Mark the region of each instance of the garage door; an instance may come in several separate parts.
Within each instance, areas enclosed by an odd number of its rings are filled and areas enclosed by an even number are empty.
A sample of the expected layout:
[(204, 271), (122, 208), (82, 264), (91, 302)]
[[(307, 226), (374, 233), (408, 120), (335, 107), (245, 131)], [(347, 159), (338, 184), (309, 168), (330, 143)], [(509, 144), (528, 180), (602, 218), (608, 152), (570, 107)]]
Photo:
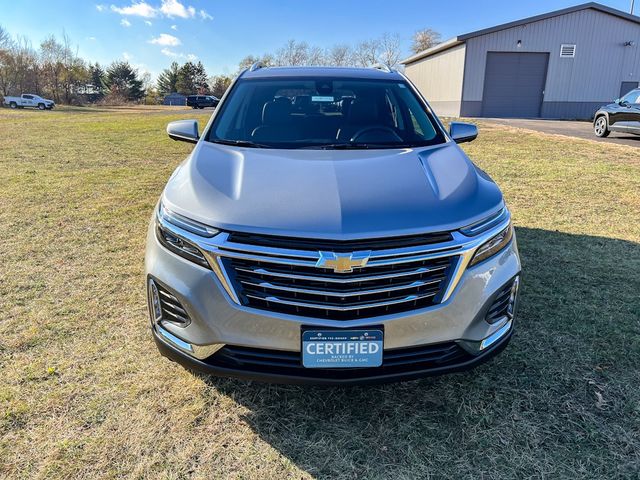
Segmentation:
[(482, 113), (484, 117), (539, 117), (544, 93), (549, 53), (496, 52), (487, 52)]

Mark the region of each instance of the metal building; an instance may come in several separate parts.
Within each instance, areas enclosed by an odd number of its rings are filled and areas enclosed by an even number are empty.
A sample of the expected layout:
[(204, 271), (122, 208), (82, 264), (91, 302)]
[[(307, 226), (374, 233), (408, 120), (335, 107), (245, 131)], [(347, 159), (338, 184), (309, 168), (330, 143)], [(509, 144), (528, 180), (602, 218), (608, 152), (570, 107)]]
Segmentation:
[(439, 115), (485, 117), (533, 117), (571, 119), (588, 119), (602, 104), (609, 103), (640, 84), (640, 18), (593, 2), (576, 6), (481, 30), (456, 37), (404, 60), (405, 73), (417, 86)]

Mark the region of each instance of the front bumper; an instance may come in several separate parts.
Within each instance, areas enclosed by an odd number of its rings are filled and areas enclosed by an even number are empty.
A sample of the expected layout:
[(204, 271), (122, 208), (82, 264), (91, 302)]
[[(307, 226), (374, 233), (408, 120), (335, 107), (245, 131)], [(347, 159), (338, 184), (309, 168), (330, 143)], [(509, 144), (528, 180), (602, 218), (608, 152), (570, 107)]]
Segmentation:
[[(171, 291), (188, 313), (191, 322), (185, 327), (163, 322), (162, 328), (180, 340), (194, 346), (224, 345), (229, 346), (204, 359), (198, 359), (166, 341), (154, 324), (152, 329), (155, 340), (162, 354), (191, 369), (221, 376), (229, 376), (283, 383), (349, 384), (391, 382), (468, 369), (482, 363), (503, 349), (511, 337), (511, 326), (493, 343), (478, 354), (468, 345), (476, 345), (505, 328), (505, 322), (488, 323), (485, 318), (498, 292), (518, 275), (521, 269), (515, 237), (509, 245), (496, 255), (465, 270), (452, 295), (443, 303), (418, 310), (377, 317), (352, 320), (330, 320), (297, 316), (265, 311), (239, 305), (233, 302), (214, 273), (166, 250), (158, 241), (152, 224), (147, 238), (146, 269), (147, 276)], [(399, 368), (386, 368), (386, 364), (375, 369), (339, 369), (327, 370), (303, 369), (295, 359), (300, 355), (301, 332), (303, 327), (346, 328), (368, 328), (373, 326), (384, 329), (385, 355), (406, 349), (452, 346), (451, 357), (441, 362), (419, 362)], [(258, 366), (249, 362), (234, 362), (229, 350), (237, 349), (278, 354), (290, 363)]]
[(191, 370), (221, 377), (229, 377), (257, 381), (286, 384), (341, 385), (360, 385), (388, 383), (413, 380), (430, 376), (466, 371), (486, 362), (506, 348), (512, 336), (512, 330), (480, 355), (463, 354), (453, 362), (437, 366), (424, 365), (414, 369), (410, 364), (404, 369), (383, 367), (360, 369), (306, 369), (301, 366), (291, 367), (264, 365), (257, 368), (239, 363), (233, 365), (217, 358), (225, 352), (221, 351), (204, 360), (197, 359), (171, 346), (163, 340), (157, 329), (152, 328), (153, 337), (161, 354), (171, 360)]

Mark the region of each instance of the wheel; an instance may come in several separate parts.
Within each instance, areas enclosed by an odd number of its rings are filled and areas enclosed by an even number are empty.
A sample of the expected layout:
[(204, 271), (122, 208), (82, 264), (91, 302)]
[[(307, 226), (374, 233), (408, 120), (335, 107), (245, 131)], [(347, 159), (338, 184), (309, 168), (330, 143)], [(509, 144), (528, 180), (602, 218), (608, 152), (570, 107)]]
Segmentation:
[(16, 102), (10, 102), (10, 108), (12, 109), (16, 109), (17, 107), (17, 106)]
[(594, 132), (596, 136), (602, 138), (607, 137), (610, 133), (607, 120), (605, 116), (602, 115), (595, 119), (594, 126)]
[(45, 110), (45, 105), (43, 103), (39, 103), (37, 108), (40, 110)]

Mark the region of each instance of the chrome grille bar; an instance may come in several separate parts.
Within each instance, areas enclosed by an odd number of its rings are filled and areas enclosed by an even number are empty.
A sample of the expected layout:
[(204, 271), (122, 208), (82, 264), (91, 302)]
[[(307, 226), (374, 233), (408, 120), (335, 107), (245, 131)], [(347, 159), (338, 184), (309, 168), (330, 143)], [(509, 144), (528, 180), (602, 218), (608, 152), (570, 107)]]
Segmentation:
[(433, 298), (438, 292), (433, 293), (418, 295), (411, 295), (398, 299), (367, 304), (360, 304), (345, 306), (324, 303), (322, 304), (311, 303), (296, 301), (286, 300), (273, 296), (262, 297), (252, 294), (247, 294), (247, 297), (270, 302), (283, 304), (297, 307), (312, 308), (320, 308), (328, 310), (344, 312), (349, 311), (353, 311), (372, 308), (383, 307), (409, 302), (413, 302), (419, 300), (427, 298)]
[(444, 271), (447, 266), (440, 266), (431, 268), (421, 267), (408, 271), (402, 271), (395, 273), (365, 275), (344, 278), (328, 276), (311, 275), (296, 273), (279, 272), (260, 267), (254, 268), (236, 267), (237, 271), (260, 275), (291, 279), (294, 280), (304, 280), (318, 282), (324, 282), (342, 284), (348, 284), (372, 281), (376, 281), (423, 274), (433, 272)]
[(414, 281), (408, 284), (398, 285), (367, 290), (360, 290), (352, 292), (344, 291), (335, 291), (292, 287), (281, 285), (275, 285), (269, 282), (262, 282), (256, 283), (244, 280), (240, 280), (241, 284), (261, 288), (296, 293), (343, 298), (392, 292), (425, 286), (439, 283), (441, 279), (427, 281)]

